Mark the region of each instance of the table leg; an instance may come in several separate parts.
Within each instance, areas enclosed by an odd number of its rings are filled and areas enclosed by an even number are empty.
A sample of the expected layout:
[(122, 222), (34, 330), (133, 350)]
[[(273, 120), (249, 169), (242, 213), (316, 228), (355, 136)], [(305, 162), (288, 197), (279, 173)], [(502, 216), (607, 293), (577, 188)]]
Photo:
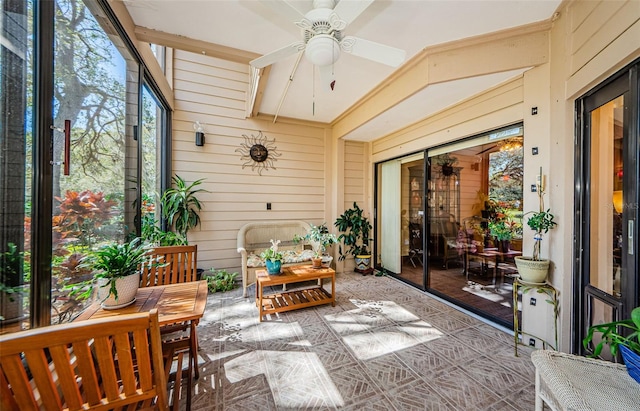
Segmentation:
[(331, 277), (332, 289), (332, 293), (331, 291), (332, 297), (332, 307), (335, 307), (335, 300), (336, 296), (335, 287), (335, 274)]
[(263, 312), (263, 285), (259, 282), (256, 283), (258, 298), (259, 318), (259, 322), (262, 322)]
[(191, 321), (190, 324), (191, 354), (191, 359), (193, 363), (194, 373), (194, 378), (197, 379), (199, 378), (198, 357), (198, 341), (196, 331), (196, 327), (199, 321)]

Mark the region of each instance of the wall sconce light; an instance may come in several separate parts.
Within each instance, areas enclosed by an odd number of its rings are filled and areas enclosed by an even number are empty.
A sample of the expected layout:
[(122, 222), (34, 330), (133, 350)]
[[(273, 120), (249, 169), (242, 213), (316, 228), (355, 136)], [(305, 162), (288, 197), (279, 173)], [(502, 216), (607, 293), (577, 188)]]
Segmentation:
[(196, 131), (195, 136), (195, 145), (198, 146), (203, 146), (205, 142), (204, 128), (203, 127), (199, 122), (200, 121), (196, 121), (193, 126), (194, 130)]

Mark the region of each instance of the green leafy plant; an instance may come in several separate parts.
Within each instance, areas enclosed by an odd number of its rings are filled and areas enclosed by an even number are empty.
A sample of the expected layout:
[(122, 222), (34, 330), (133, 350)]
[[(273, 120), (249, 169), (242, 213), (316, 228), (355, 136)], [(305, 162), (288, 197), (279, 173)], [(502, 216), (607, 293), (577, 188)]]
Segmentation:
[(223, 269), (222, 270), (218, 270), (211, 268), (211, 274), (205, 275), (204, 278), (207, 281), (208, 289), (212, 294), (219, 291), (223, 292), (232, 290), (235, 286), (235, 279), (238, 274), (238, 272), (230, 273)]
[(326, 248), (332, 244), (337, 243), (338, 239), (335, 234), (329, 232), (328, 228), (325, 223), (317, 226), (313, 224), (310, 224), (310, 228), (306, 235), (301, 237), (296, 234), (292, 240), (296, 243), (304, 240), (312, 244), (314, 252), (316, 257), (319, 257), (326, 253)]
[(277, 246), (274, 250), (273, 246), (261, 252), (260, 256), (264, 261), (269, 260), (273, 262), (280, 261), (284, 260), (283, 259), (283, 255), (282, 253), (277, 251)]
[[(589, 350), (596, 333), (601, 333), (601, 340), (593, 349), (592, 357), (596, 357), (600, 355), (604, 345), (609, 345), (611, 354), (615, 356), (619, 350), (619, 346), (623, 345), (640, 355), (640, 307), (635, 307), (631, 313), (631, 318), (612, 322), (595, 325), (590, 327), (586, 336), (583, 341), (583, 348)], [(626, 330), (630, 331), (627, 335), (621, 331)]]
[(142, 243), (140, 238), (136, 238), (130, 242), (126, 242), (122, 244), (115, 243), (104, 246), (93, 252), (88, 255), (84, 263), (96, 270), (94, 274), (94, 279), (102, 278), (109, 280), (102, 287), (109, 287), (110, 291), (107, 297), (112, 294), (117, 301), (118, 295), (116, 288), (116, 280), (139, 272), (140, 268), (145, 262), (147, 249)]
[(202, 210), (202, 205), (196, 196), (198, 193), (207, 192), (205, 189), (195, 189), (198, 185), (202, 184), (203, 179), (197, 180), (190, 184), (187, 184), (184, 179), (176, 175), (172, 177), (174, 187), (166, 189), (161, 199), (162, 211), (163, 215), (171, 226), (175, 227), (176, 232), (186, 239), (188, 230), (196, 227), (200, 222), (200, 217), (198, 213)]
[(161, 229), (156, 219), (148, 218), (152, 215), (148, 215), (143, 217), (142, 226), (142, 237), (148, 242), (155, 245), (160, 246), (187, 245), (187, 239), (180, 234), (169, 231), (165, 231)]
[(9, 296), (9, 301), (13, 301), (11, 295), (22, 291), (20, 284), (20, 270), (23, 263), (23, 256), (14, 243), (8, 243), (7, 246), (8, 250), (0, 254), (0, 292), (3, 292)]
[(338, 217), (334, 224), (341, 233), (337, 238), (338, 242), (342, 242), (345, 247), (344, 253), (341, 244), (339, 247), (340, 261), (343, 261), (349, 254), (354, 256), (363, 255), (369, 255), (368, 246), (369, 240), (369, 236), (372, 226), (363, 214), (363, 210), (354, 201), (353, 208), (346, 210), (342, 215)]
[[(558, 224), (554, 221), (554, 215), (550, 212), (550, 208), (544, 209), (544, 186), (538, 183), (537, 187), (537, 191), (539, 199), (539, 210), (536, 212), (529, 212), (522, 216), (531, 215), (528, 219), (527, 224), (531, 229), (535, 231), (534, 240), (534, 246), (532, 260), (536, 261), (540, 261), (540, 247), (542, 239), (542, 234), (547, 232)], [(542, 178), (542, 174), (540, 174), (540, 178)]]

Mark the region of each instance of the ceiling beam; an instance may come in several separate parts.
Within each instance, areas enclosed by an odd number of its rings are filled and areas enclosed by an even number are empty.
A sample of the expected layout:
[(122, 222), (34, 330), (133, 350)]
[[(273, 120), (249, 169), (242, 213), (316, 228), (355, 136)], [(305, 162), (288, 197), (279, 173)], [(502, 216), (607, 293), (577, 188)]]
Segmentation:
[(332, 123), (334, 138), (341, 138), (429, 85), (455, 80), (512, 70), (536, 66), (547, 63), (549, 59), (549, 31), (551, 27), (551, 20), (545, 21), (425, 48), (397, 70), (389, 77), (347, 110)]
[(151, 43), (186, 51), (218, 58), (239, 63), (247, 64), (252, 60), (260, 56), (259, 54), (246, 51), (186, 37), (155, 30), (139, 26), (135, 26), (135, 32), (137, 39)]
[[(213, 57), (243, 64), (249, 64), (250, 61), (261, 56), (259, 54), (186, 37), (155, 30), (139, 26), (135, 26), (135, 32), (136, 38), (141, 41)], [(259, 110), (266, 86), (270, 71), (270, 65), (262, 69), (259, 70), (249, 67), (250, 85), (247, 95), (246, 117), (255, 117)]]

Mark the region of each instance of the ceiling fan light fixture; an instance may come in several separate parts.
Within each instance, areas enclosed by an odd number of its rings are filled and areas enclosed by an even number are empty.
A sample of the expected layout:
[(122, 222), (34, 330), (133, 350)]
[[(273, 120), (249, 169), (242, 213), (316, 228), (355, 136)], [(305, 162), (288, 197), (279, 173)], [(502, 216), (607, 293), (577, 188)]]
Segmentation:
[(311, 38), (308, 42), (305, 49), (305, 57), (313, 64), (317, 66), (325, 66), (333, 64), (340, 57), (340, 46), (337, 40), (333, 36), (325, 34), (318, 34)]

